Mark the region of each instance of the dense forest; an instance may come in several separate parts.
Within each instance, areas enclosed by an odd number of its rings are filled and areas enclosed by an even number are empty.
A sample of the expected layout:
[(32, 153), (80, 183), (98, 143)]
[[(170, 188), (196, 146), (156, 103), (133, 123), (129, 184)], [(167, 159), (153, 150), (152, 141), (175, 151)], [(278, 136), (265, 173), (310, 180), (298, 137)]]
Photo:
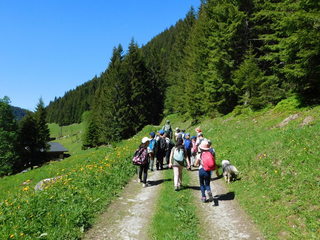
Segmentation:
[(156, 36), (141, 48), (133, 39), (125, 54), (121, 46), (115, 47), (107, 69), (101, 75), (69, 92), (63, 97), (56, 99), (47, 106), (48, 121), (65, 125), (81, 121), (84, 112), (89, 111), (86, 115), (87, 128), (85, 145), (94, 146), (129, 137), (145, 125), (158, 123), (164, 115), (178, 112), (196, 120), (203, 115), (212, 117), (228, 113), (236, 109), (250, 108), (255, 110), (274, 105), (283, 99), (293, 96), (297, 97), (303, 105), (318, 104), (320, 99), (320, 2), (315, 0), (204, 0), (198, 10), (191, 9), (184, 19), (180, 20), (173, 26)]

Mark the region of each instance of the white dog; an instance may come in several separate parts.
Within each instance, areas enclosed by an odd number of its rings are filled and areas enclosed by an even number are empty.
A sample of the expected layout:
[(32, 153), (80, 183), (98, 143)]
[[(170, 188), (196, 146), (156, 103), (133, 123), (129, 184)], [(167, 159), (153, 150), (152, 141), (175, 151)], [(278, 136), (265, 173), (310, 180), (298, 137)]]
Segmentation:
[(223, 175), (227, 183), (230, 183), (230, 181), (236, 180), (239, 173), (239, 172), (236, 168), (236, 167), (231, 164), (229, 160), (222, 160)]

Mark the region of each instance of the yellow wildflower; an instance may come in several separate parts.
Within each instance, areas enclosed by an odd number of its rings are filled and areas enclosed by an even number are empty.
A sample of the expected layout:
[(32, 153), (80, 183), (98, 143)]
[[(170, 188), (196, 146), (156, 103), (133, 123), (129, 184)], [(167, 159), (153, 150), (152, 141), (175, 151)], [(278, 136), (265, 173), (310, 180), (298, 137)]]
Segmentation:
[(25, 187), (21, 190), (23, 191), (27, 191), (31, 188), (28, 186), (26, 187)]

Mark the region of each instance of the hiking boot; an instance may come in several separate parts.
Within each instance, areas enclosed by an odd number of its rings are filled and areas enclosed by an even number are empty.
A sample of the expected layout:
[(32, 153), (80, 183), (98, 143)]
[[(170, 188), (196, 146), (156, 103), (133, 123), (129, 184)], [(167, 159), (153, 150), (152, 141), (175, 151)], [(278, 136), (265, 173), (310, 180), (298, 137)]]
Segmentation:
[(212, 195), (212, 192), (208, 192), (208, 197), (209, 197), (208, 199), (211, 203), (214, 199)]
[(207, 200), (206, 199), (206, 198), (207, 197), (202, 197), (201, 200), (204, 204)]
[(145, 188), (149, 186), (149, 184), (147, 183), (143, 183), (142, 187)]
[(180, 190), (178, 186), (175, 186), (174, 190), (177, 191), (179, 191)]

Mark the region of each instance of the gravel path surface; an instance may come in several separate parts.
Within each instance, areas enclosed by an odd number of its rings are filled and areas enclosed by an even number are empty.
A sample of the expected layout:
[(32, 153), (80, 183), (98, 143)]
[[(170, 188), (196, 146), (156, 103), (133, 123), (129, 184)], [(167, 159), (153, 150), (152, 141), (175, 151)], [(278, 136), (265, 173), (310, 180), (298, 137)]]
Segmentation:
[(192, 177), (192, 189), (199, 189), (198, 191), (194, 191), (195, 196), (198, 200), (198, 212), (202, 226), (207, 231), (203, 231), (202, 237), (205, 239), (228, 240), (253, 239), (260, 240), (265, 239), (255, 226), (248, 216), (241, 208), (236, 200), (236, 196), (234, 193), (227, 190), (226, 185), (223, 178), (219, 179), (214, 179), (211, 183), (212, 192), (215, 199), (213, 202), (203, 203), (199, 200), (201, 196), (200, 192), (198, 176), (198, 171), (189, 172)]
[[(101, 240), (104, 239), (145, 240), (149, 240), (147, 233), (154, 211), (156, 203), (163, 180), (163, 175), (161, 171), (156, 171), (149, 174), (150, 187), (142, 188), (142, 184), (136, 180), (132, 180), (125, 188), (121, 197), (114, 201), (99, 218), (93, 228), (86, 233), (83, 239)], [(215, 198), (214, 202), (204, 203), (200, 202), (200, 191), (198, 177), (198, 170), (188, 172), (191, 176), (191, 183), (188, 187), (194, 189), (193, 193), (197, 201), (197, 211), (203, 230), (201, 235), (201, 239), (228, 240), (252, 239), (259, 240), (265, 239), (249, 217), (241, 208), (236, 199), (236, 195), (232, 192), (228, 191), (223, 179), (214, 179), (211, 183), (212, 191)]]
[(98, 240), (107, 239), (114, 240), (112, 239), (136, 240), (148, 240), (147, 232), (150, 221), (151, 221), (159, 191), (162, 183), (162, 171), (156, 171), (154, 172), (149, 172), (148, 181), (150, 182), (150, 186), (142, 189), (142, 183), (140, 183), (136, 180), (132, 180), (125, 188), (122, 195), (107, 208), (106, 212), (101, 215), (97, 221), (97, 224), (87, 232), (83, 239), (89, 240), (87, 239)]

